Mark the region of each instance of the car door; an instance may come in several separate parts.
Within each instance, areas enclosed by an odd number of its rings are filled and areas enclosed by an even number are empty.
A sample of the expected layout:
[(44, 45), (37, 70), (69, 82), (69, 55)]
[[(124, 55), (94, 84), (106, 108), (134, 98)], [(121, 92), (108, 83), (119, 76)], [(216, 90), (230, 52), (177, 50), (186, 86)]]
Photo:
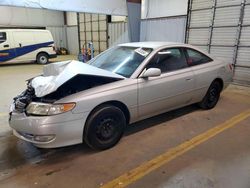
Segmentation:
[(138, 107), (139, 117), (141, 119), (165, 112), (169, 110), (184, 106), (192, 102), (192, 92), (194, 88), (194, 76), (192, 71), (190, 67), (188, 67), (184, 53), (181, 48), (172, 48), (170, 49), (165, 49), (158, 52), (149, 62), (144, 69), (153, 68), (157, 68), (161, 69), (162, 74), (157, 77), (141, 78), (138, 79)]
[(13, 44), (12, 39), (11, 32), (9, 32), (2, 30), (4, 31), (0, 31), (0, 63), (2, 63), (12, 60), (14, 57), (15, 59), (15, 49), (13, 48)]

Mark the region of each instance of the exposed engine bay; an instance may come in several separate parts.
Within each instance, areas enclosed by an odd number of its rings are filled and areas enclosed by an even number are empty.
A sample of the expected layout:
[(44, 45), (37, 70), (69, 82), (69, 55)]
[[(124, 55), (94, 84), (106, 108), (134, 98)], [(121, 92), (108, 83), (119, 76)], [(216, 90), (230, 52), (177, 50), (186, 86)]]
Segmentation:
[(113, 82), (124, 79), (124, 77), (115, 74), (111, 72), (106, 71), (81, 62), (75, 61), (70, 61), (66, 62), (61, 62), (52, 64), (45, 66), (43, 75), (27, 80), (27, 89), (13, 99), (14, 100), (15, 110), (19, 112), (23, 113), (30, 102), (34, 102), (53, 103), (58, 100), (65, 97), (73, 94), (79, 92), (95, 87)]

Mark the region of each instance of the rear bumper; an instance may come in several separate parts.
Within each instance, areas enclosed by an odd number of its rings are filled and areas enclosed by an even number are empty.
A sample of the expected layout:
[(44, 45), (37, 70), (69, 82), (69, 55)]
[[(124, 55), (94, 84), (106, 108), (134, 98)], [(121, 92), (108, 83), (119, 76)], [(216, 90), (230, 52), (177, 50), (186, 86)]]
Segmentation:
[[(28, 116), (24, 113), (12, 113), (11, 117), (8, 123), (13, 130), (14, 135), (21, 139), (34, 144), (36, 146), (42, 148), (53, 148), (71, 145), (82, 143), (82, 137), (85, 121), (87, 117), (87, 114), (74, 114), (70, 112), (52, 116)], [(40, 141), (33, 139), (37, 136), (48, 136), (53, 135), (52, 139), (45, 141)]]
[(54, 58), (58, 57), (57, 56), (57, 54), (50, 54), (49, 57), (49, 59)]

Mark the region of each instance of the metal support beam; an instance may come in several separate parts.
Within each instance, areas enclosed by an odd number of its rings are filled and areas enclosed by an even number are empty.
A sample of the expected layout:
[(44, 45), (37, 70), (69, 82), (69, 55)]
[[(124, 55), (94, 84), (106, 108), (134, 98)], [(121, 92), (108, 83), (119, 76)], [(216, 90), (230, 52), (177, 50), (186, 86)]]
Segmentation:
[(101, 42), (100, 35), (100, 16), (98, 13), (98, 22), (97, 20), (98, 28), (98, 47), (99, 45), (98, 53), (101, 53), (101, 47), (100, 49), (101, 44), (100, 40)]
[(241, 5), (240, 15), (238, 25), (237, 34), (235, 44), (234, 54), (233, 61), (234, 67), (236, 64), (237, 58), (239, 45), (240, 41), (242, 26), (244, 15), (246, 0), (242, 0)]
[(86, 13), (84, 13), (84, 38), (85, 36), (84, 41), (84, 47), (86, 50), (87, 46), (87, 40), (86, 27)]
[(77, 22), (78, 36), (78, 42), (79, 54), (81, 54), (81, 47), (80, 34), (80, 22), (79, 13), (77, 13)]
[(192, 1), (194, 0), (188, 0), (188, 12), (187, 13), (188, 17), (187, 15), (186, 28), (185, 39), (185, 43), (188, 43), (190, 28), (191, 15), (192, 5)]
[(212, 18), (210, 27), (210, 31), (208, 43), (208, 53), (210, 53), (211, 49), (212, 38), (214, 25), (214, 23), (216, 8), (217, 0), (214, 0), (214, 3), (212, 7)]

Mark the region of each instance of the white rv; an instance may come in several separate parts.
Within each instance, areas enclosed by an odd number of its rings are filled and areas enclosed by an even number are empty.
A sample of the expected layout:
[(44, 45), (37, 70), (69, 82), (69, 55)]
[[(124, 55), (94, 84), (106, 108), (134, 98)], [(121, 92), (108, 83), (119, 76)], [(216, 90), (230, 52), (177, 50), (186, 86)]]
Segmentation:
[(50, 31), (46, 30), (24, 29), (0, 29), (0, 65), (10, 63), (29, 62), (33, 62), (35, 61), (40, 64), (46, 64), (49, 60), (49, 58), (55, 58), (56, 56), (54, 41)]

